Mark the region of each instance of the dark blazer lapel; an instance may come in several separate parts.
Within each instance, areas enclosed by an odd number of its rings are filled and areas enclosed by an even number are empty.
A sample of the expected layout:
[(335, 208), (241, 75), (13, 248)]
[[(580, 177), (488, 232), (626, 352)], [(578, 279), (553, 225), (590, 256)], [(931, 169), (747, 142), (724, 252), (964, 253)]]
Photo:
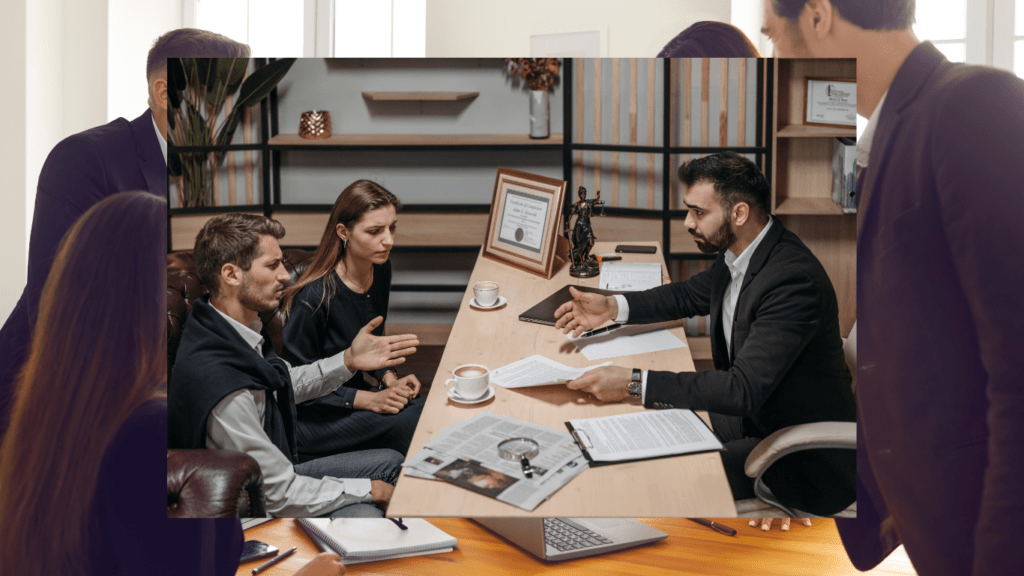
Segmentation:
[(712, 354), (716, 366), (722, 366), (728, 361), (724, 338), (721, 328), (721, 321), (722, 303), (724, 295), (730, 276), (724, 260), (724, 255), (720, 254), (714, 264), (714, 272), (712, 281), (711, 300), (711, 310), (709, 318), (709, 334), (712, 339)]
[(139, 158), (139, 168), (146, 183), (148, 191), (162, 198), (167, 198), (167, 169), (153, 123), (151, 110), (146, 110), (142, 115), (131, 122), (132, 133), (136, 144), (136, 148)]
[(754, 277), (764, 266), (767, 262), (769, 256), (777, 243), (779, 242), (786, 230), (779, 218), (774, 217), (770, 228), (752, 255), (742, 282), (740, 290), (741, 296)]
[(857, 231), (860, 238), (864, 224), (869, 218), (871, 214), (873, 190), (877, 188), (880, 177), (886, 172), (893, 137), (899, 130), (903, 111), (916, 100), (918, 93), (927, 83), (927, 79), (944, 60), (944, 56), (930, 42), (924, 42), (914, 49), (901, 66), (888, 90), (878, 122), (871, 148), (866, 178), (863, 179), (863, 187), (858, 180), (858, 214)]

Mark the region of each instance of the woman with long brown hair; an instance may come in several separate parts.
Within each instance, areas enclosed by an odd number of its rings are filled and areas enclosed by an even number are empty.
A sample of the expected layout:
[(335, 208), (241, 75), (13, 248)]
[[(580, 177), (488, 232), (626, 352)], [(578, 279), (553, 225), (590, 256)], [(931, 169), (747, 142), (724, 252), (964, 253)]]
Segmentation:
[[(218, 576), (234, 574), (239, 564), (242, 535), (238, 520), (168, 520), (162, 494), (166, 487), (167, 406), (166, 399), (165, 201), (147, 192), (118, 193), (96, 204), (79, 219), (63, 240), (42, 292), (38, 318), (28, 360), (18, 378), (11, 422), (0, 449), (0, 574), (27, 576), (83, 576), (118, 574), (187, 574), (212, 573), (203, 568), (212, 564)], [(324, 574), (339, 574), (344, 570), (334, 557), (319, 558), (309, 566)], [(213, 558), (200, 555), (203, 544), (212, 544)], [(201, 529), (201, 522), (212, 524), (212, 529)]]
[[(358, 180), (344, 189), (335, 202), (319, 245), (306, 270), (295, 284), (284, 293), (282, 306), (286, 319), (283, 331), (283, 357), (293, 365), (306, 364), (328, 357), (348, 348), (360, 329), (370, 324), (374, 335), (383, 336), (391, 282), (391, 264), (389, 258), (397, 228), (397, 214), (401, 207), (399, 200), (382, 186), (369, 180)], [(377, 390), (367, 384), (360, 371), (333, 393), (299, 405), (296, 435), (300, 456), (304, 459), (342, 452), (376, 448), (391, 448), (403, 454), (407, 452), (423, 403), (417, 396), (421, 385), (414, 374), (400, 377), (394, 369), (381, 368), (371, 373), (381, 386)]]

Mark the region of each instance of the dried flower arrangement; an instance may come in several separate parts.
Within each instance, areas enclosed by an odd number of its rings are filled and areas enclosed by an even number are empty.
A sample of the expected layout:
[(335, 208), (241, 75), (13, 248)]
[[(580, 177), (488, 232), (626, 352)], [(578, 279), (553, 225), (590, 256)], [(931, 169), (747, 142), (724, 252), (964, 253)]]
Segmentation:
[(531, 90), (548, 90), (557, 80), (560, 64), (558, 58), (505, 58), (504, 62), (506, 72), (512, 76), (524, 80)]

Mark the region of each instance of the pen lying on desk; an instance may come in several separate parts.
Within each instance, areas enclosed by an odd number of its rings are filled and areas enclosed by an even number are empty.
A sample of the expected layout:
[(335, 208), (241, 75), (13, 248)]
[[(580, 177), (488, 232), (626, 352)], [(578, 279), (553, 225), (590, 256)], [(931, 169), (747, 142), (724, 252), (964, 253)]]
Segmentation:
[(592, 336), (608, 332), (622, 327), (622, 325), (617, 323), (608, 326), (587, 331), (581, 334), (581, 338), (591, 337)]
[(254, 569), (251, 574), (255, 575), (260, 573), (282, 561), (294, 553), (298, 547), (294, 547), (279, 555)]
[(738, 533), (734, 529), (708, 519), (700, 518), (687, 518), (691, 521), (710, 528), (720, 533), (730, 536), (734, 536)]

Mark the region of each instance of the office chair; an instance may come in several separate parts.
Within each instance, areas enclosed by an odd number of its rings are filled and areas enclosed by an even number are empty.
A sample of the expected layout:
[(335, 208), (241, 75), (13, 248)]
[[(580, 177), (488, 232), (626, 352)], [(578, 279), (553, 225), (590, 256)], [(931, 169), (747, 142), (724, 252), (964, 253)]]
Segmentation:
[[(745, 472), (747, 476), (755, 479), (754, 487), (757, 498), (736, 501), (738, 516), (743, 517), (813, 517), (813, 515), (787, 507), (778, 501), (763, 481), (764, 474), (774, 463), (783, 457), (798, 451), (827, 448), (856, 450), (856, 422), (816, 422), (788, 427), (777, 431), (761, 441), (749, 455), (745, 463)], [(853, 375), (853, 390), (856, 397), (856, 322), (843, 346), (847, 364)], [(856, 501), (847, 508), (831, 517), (844, 518), (856, 517)]]

